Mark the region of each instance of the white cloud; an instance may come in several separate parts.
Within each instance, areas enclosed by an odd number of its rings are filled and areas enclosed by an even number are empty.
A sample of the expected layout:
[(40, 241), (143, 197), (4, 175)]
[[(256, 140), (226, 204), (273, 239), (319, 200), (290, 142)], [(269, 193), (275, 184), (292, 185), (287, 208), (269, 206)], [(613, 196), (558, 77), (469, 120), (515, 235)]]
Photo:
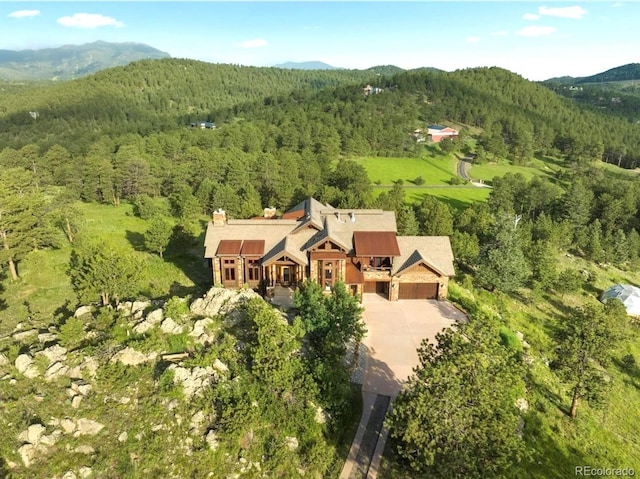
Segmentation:
[(523, 15), (523, 19), (528, 20), (536, 20), (540, 19), (541, 16), (538, 14), (526, 13)]
[(588, 12), (583, 8), (579, 6), (561, 7), (548, 7), (544, 6), (539, 8), (539, 14), (543, 15), (566, 18), (581, 19)]
[(266, 46), (269, 43), (265, 40), (260, 38), (256, 39), (248, 40), (239, 44), (240, 47), (245, 48), (257, 48)]
[(611, 5), (614, 8), (618, 8), (624, 6), (624, 3), (618, 2), (615, 3)]
[(533, 25), (526, 27), (516, 31), (516, 34), (527, 37), (539, 37), (549, 35), (555, 33), (556, 29), (552, 27), (541, 26), (537, 25)]
[(75, 13), (74, 15), (62, 17), (57, 20), (58, 23), (67, 27), (73, 27), (89, 29), (105, 26), (123, 27), (125, 24), (113, 18), (99, 14), (79, 13)]
[(480, 37), (474, 36), (470, 36), (472, 37), (467, 37), (466, 40), (467, 43), (477, 43), (481, 41)]
[(9, 17), (18, 18), (32, 17), (40, 14), (40, 10), (21, 10), (19, 11), (15, 11), (11, 13), (8, 15)]

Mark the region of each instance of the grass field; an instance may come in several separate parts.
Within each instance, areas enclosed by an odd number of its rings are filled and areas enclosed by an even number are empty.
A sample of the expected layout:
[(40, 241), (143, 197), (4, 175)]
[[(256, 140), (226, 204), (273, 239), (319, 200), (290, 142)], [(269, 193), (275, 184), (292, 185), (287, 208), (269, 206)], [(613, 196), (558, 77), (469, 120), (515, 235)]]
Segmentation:
[(526, 166), (512, 165), (506, 161), (498, 162), (493, 162), (484, 164), (472, 165), (468, 175), (475, 180), (481, 180), (486, 183), (490, 184), (493, 178), (503, 176), (508, 173), (521, 173), (528, 181), (535, 176), (541, 176), (549, 178), (553, 177), (554, 173), (565, 168), (558, 162), (553, 162), (549, 159), (546, 161), (536, 159), (532, 161), (530, 165)]
[(399, 180), (409, 185), (413, 183), (416, 178), (421, 176), (425, 181), (424, 185), (448, 185), (450, 179), (456, 176), (456, 167), (457, 161), (453, 155), (435, 157), (427, 156), (420, 158), (397, 158), (375, 157), (358, 158), (353, 160), (365, 167), (369, 177), (374, 184), (385, 185), (391, 185)]
[[(163, 259), (144, 250), (144, 234), (150, 222), (134, 216), (132, 207), (129, 203), (118, 206), (78, 203), (77, 207), (82, 213), (80, 234), (92, 238), (105, 238), (121, 249), (134, 252), (144, 264), (139, 296), (148, 298), (165, 297), (176, 295), (199, 294), (210, 282), (210, 274), (204, 262), (201, 237), (192, 249), (186, 251), (169, 248)], [(18, 264), (20, 279), (16, 282), (4, 281), (7, 308), (0, 310), (0, 336), (12, 330), (19, 321), (30, 321), (36, 323), (45, 318), (50, 322), (56, 314), (71, 311), (77, 306), (77, 298), (71, 286), (67, 272), (72, 246), (64, 241), (61, 249), (34, 251)]]

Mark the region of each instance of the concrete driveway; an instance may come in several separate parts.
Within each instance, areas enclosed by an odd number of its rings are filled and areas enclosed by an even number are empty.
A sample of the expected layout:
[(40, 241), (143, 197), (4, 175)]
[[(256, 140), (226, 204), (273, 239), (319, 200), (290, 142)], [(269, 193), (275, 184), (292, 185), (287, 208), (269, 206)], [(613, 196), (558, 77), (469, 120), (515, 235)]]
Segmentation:
[(413, 368), (419, 364), (417, 349), (425, 337), (434, 342), (437, 333), (459, 321), (466, 321), (466, 316), (451, 304), (445, 301), (427, 300), (402, 300), (391, 302), (376, 294), (364, 294), (363, 305), (365, 309), (363, 317), (366, 323), (368, 332), (364, 342), (368, 350), (363, 386), (363, 392), (375, 393), (387, 396), (395, 397), (401, 389), (402, 385), (413, 372)]

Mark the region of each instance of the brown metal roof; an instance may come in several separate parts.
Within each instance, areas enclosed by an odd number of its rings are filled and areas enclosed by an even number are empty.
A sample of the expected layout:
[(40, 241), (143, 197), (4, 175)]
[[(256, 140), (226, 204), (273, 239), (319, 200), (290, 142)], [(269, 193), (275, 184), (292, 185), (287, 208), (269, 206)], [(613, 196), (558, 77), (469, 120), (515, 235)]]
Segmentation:
[(265, 244), (265, 240), (244, 240), (241, 250), (240, 254), (243, 256), (250, 256), (254, 255), (257, 256), (261, 256), (264, 254)]
[(291, 211), (287, 212), (282, 215), (282, 219), (293, 219), (297, 220), (300, 219), (305, 216), (305, 211), (303, 210), (294, 210), (296, 211)]
[(220, 240), (216, 254), (219, 255), (239, 255), (241, 250), (242, 240)]
[(364, 283), (364, 279), (363, 274), (360, 270), (357, 265), (354, 264), (347, 260), (346, 265), (346, 269), (345, 280), (346, 284), (359, 284)]
[(395, 233), (391, 231), (355, 231), (353, 235), (355, 251), (356, 255), (361, 257), (386, 256), (400, 256), (400, 252)]

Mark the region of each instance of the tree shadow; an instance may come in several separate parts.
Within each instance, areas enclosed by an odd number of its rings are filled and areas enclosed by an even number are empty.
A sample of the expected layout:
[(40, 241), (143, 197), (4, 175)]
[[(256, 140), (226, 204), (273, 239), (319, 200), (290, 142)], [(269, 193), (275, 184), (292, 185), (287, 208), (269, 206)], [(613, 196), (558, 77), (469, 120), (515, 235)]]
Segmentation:
[(204, 257), (204, 241), (205, 233), (204, 228), (196, 238), (182, 232), (178, 232), (172, 236), (166, 250), (164, 257), (165, 261), (172, 263), (178, 268), (196, 285), (192, 287), (185, 287), (174, 282), (171, 287), (171, 291), (183, 291), (189, 294), (195, 294), (200, 295), (213, 286), (211, 263), (212, 262)]
[(6, 290), (5, 285), (4, 287), (4, 282), (7, 278), (6, 272), (4, 270), (0, 270), (0, 312), (8, 307), (8, 305), (6, 301), (3, 296), (3, 294)]
[(137, 251), (146, 251), (145, 244), (144, 235), (141, 233), (131, 231), (126, 229), (126, 238), (134, 249)]

